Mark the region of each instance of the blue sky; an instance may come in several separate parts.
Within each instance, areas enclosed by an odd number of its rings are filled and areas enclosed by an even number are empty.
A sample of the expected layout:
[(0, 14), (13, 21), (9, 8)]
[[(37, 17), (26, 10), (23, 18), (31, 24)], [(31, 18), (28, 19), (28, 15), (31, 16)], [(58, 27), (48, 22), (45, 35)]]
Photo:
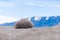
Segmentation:
[(18, 19), (26, 17), (39, 16), (56, 16), (60, 15), (60, 0), (0, 0), (0, 15), (8, 17), (12, 17)]

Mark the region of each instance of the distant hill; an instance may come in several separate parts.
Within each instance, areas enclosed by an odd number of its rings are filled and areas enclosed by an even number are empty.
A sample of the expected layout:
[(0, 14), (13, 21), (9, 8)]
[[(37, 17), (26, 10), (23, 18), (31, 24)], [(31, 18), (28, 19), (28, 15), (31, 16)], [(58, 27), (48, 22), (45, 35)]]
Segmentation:
[(0, 26), (14, 26), (16, 22), (12, 22), (10, 23), (6, 23), (0, 24)]
[[(34, 27), (44, 27), (49, 26), (50, 27), (60, 24), (60, 16), (56, 16), (44, 17), (42, 17), (34, 16), (29, 19), (34, 23)], [(14, 26), (16, 22), (12, 22), (10, 23), (6, 23), (0, 24), (0, 26)]]

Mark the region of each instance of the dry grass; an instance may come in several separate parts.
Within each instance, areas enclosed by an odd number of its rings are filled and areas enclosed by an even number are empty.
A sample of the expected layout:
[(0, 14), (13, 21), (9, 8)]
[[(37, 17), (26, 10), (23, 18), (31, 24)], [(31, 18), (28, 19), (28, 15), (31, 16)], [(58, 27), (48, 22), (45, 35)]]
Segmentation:
[(57, 26), (56, 26), (52, 28), (36, 28), (24, 29), (16, 29), (8, 27), (0, 27), (0, 40), (60, 40), (60, 25), (59, 25)]

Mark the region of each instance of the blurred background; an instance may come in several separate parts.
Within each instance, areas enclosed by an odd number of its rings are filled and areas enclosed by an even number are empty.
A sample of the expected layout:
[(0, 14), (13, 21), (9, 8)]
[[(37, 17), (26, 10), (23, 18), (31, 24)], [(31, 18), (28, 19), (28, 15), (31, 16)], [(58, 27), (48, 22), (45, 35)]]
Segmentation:
[(14, 25), (16, 21), (21, 19), (22, 18), (29, 18), (29, 20), (30, 20), (34, 23), (34, 27), (41, 27), (45, 26), (43, 27), (49, 26), (49, 27), (53, 26), (58, 25), (60, 24), (60, 0), (0, 0), (0, 26), (14, 26)]

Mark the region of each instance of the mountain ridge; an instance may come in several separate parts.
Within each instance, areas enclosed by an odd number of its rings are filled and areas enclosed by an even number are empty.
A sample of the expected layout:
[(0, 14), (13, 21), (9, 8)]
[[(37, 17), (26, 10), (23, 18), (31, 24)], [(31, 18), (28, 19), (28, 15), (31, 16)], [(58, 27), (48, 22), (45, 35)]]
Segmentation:
[[(30, 20), (33, 22), (35, 28), (36, 27), (44, 27), (49, 26), (49, 27), (57, 25), (60, 23), (60, 16), (54, 16), (46, 17), (45, 15), (45, 17), (33, 16), (33, 18), (32, 16)], [(10, 23), (6, 23), (0, 24), (0, 26), (14, 26), (16, 22), (12, 22)]]

